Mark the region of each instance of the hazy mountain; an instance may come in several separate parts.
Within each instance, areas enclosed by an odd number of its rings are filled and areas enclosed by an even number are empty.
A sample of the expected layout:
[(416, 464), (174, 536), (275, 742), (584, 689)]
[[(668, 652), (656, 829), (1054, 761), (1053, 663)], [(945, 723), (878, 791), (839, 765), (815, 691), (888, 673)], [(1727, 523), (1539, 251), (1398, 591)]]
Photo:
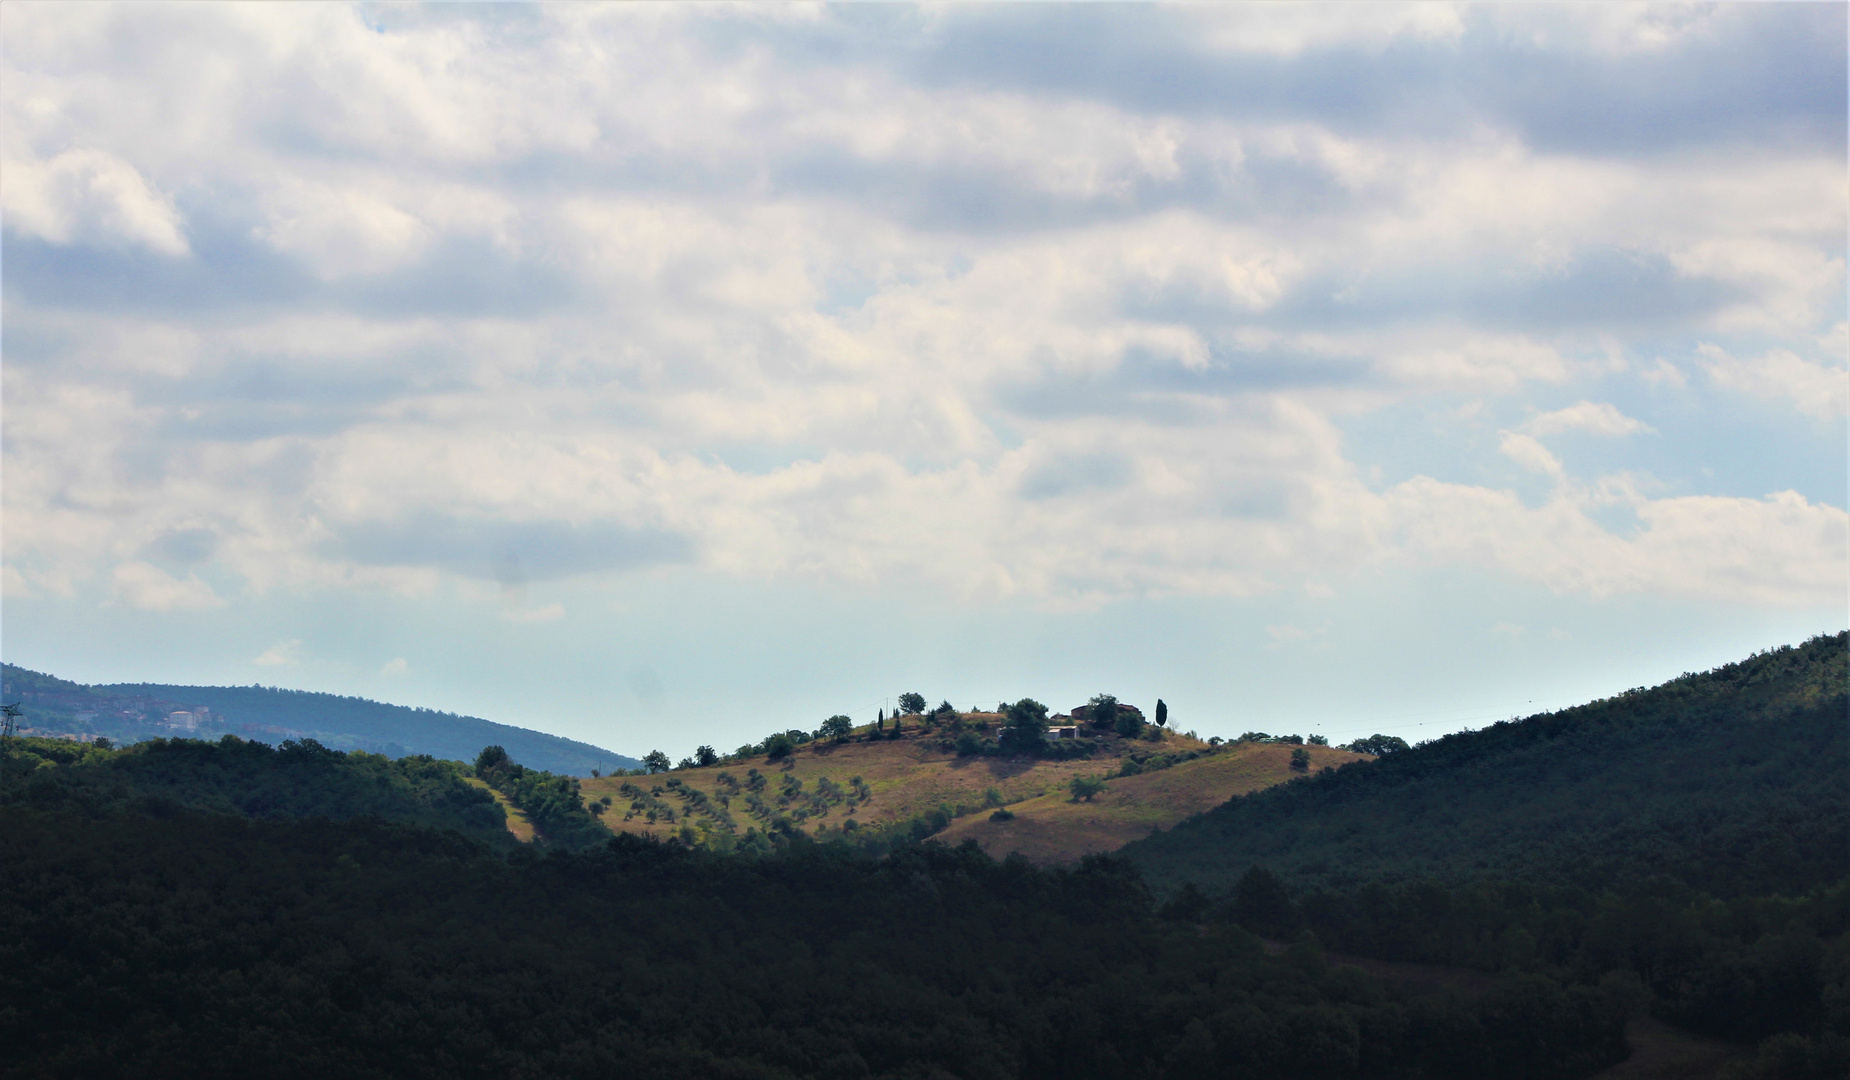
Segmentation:
[(23, 704), (25, 727), (48, 734), (97, 735), (128, 742), (160, 736), (215, 737), (227, 733), (271, 743), (308, 737), (336, 749), (364, 749), (393, 756), (427, 754), (441, 759), (470, 761), (487, 745), (502, 745), (517, 760), (539, 769), (573, 776), (640, 766), (636, 759), (583, 742), (479, 718), (337, 695), (258, 686), (222, 687), (145, 684), (82, 685), (8, 664), (3, 666), (5, 699)]

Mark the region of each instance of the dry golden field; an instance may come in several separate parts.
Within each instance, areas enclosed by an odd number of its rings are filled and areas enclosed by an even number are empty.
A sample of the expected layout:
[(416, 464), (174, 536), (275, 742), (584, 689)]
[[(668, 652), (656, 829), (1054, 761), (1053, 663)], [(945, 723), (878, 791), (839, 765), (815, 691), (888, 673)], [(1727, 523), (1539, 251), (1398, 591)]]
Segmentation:
[[(581, 781), (585, 801), (612, 800), (601, 819), (608, 828), (666, 839), (685, 828), (719, 828), (715, 814), (699, 810), (695, 791), (730, 819), (736, 836), (765, 823), (748, 812), (743, 794), (723, 782), (722, 773), (746, 786), (754, 769), (766, 779), (763, 797), (771, 801), (790, 776), (808, 793), (831, 784), (853, 796), (829, 806), (813, 807), (798, 827), (812, 833), (838, 832), (849, 822), (862, 829), (903, 822), (946, 805), (962, 812), (938, 838), (954, 844), (971, 837), (997, 858), (1017, 851), (1039, 863), (1067, 862), (1089, 853), (1111, 850), (1237, 795), (1300, 775), (1288, 768), (1292, 745), (1230, 744), (1213, 750), (1204, 743), (1171, 731), (1159, 742), (1105, 738), (1093, 759), (1064, 761), (981, 756), (961, 757), (942, 747), (940, 736), (911, 730), (904, 739), (865, 741), (863, 728), (852, 742), (805, 744), (780, 763), (760, 757), (642, 777), (602, 777)], [(1072, 802), (1069, 785), (1074, 776), (1115, 773), (1127, 755), (1178, 754), (1192, 750), (1212, 753), (1171, 767), (1113, 780), (1090, 802)], [(620, 789), (631, 783), (652, 796), (649, 806), (671, 808), (674, 818), (651, 821)], [(1310, 746), (1311, 770), (1364, 757), (1346, 751)], [(1011, 821), (991, 821), (990, 814), (1002, 805), (1016, 815)]]
[[(1289, 768), (1292, 745), (1247, 743), (1225, 745), (1217, 753), (1159, 771), (1108, 780), (1105, 790), (1089, 801), (1075, 801), (1064, 787), (1008, 808), (1014, 818), (996, 822), (986, 813), (970, 815), (955, 821), (939, 838), (952, 845), (970, 837), (997, 859), (1015, 851), (1038, 863), (1070, 862), (1088, 854), (1110, 851), (1239, 795), (1304, 775)], [(1330, 747), (1308, 746), (1311, 771), (1369, 757)]]

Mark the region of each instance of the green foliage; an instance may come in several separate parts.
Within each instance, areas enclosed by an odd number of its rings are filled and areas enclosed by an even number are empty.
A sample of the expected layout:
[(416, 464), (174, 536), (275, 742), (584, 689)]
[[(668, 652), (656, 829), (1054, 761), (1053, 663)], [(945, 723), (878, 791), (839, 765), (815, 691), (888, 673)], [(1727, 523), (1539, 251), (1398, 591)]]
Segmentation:
[(1118, 700), (1114, 695), (1101, 693), (1091, 697), (1084, 708), (1086, 721), (1097, 727), (1110, 728), (1115, 725), (1118, 714)]
[(847, 739), (852, 732), (854, 725), (852, 719), (845, 715), (837, 714), (824, 721), (819, 732), (820, 737), (839, 741)]
[(603, 843), (610, 835), (584, 805), (576, 778), (529, 769), (511, 760), (497, 747), (488, 747), (478, 757), (477, 775), (491, 786), (500, 791), (517, 807), (523, 811), (547, 845), (567, 849), (574, 849)]
[(925, 709), (927, 704), (926, 698), (921, 694), (914, 692), (908, 692), (900, 694), (897, 700), (900, 711), (907, 715), (914, 715), (922, 713)]
[(1165, 702), (1159, 698), (1156, 707), (1154, 723), (1160, 727), (1166, 726), (1168, 721), (1168, 708)]
[(1032, 698), (1024, 698), (1006, 707), (1006, 722), (997, 742), (1004, 753), (1015, 754), (1025, 753), (1039, 754), (1045, 745), (1045, 733), (1048, 727), (1048, 707)]
[(1351, 751), (1379, 756), (1408, 750), (1409, 746), (1403, 738), (1380, 734), (1376, 734), (1367, 738), (1356, 740), (1342, 747)]
[(1144, 721), (1135, 713), (1128, 710), (1117, 710), (1113, 728), (1116, 734), (1124, 738), (1135, 738), (1141, 735), (1144, 729)]
[(1098, 794), (1105, 790), (1106, 782), (1104, 777), (1077, 775), (1071, 778), (1069, 785), (1073, 801), (1090, 801)]
[(642, 760), (643, 766), (650, 775), (669, 771), (671, 767), (671, 762), (668, 756), (661, 750), (653, 750), (644, 756)]
[(1012, 812), (1005, 808), (999, 808), (990, 814), (989, 820), (996, 822), (1002, 822), (1013, 820), (1015, 816)]
[(1262, 867), (1252, 866), (1244, 873), (1237, 883), (1231, 895), (1228, 916), (1235, 923), (1255, 933), (1275, 937), (1292, 937), (1302, 928), (1302, 918), (1293, 904), (1283, 882), (1277, 875)]
[(1720, 896), (1809, 889), (1850, 874), (1850, 736), (1844, 724), (1847, 634), (1839, 634), (1580, 707), (1458, 734), (1247, 795), (1123, 850), (1163, 889), (1191, 880), (1212, 891), (1227, 888), (1248, 865), (1265, 864), (1296, 888), (1355, 889), (1368, 883), (1506, 877), (1605, 889), (1663, 873)]
[(318, 817), (339, 820), (367, 817), (452, 830), (492, 845), (509, 845), (505, 814), (489, 793), (467, 783), (463, 764), (416, 756), (393, 760), (361, 751), (333, 751), (312, 740), (286, 741), (279, 748), (226, 735), (216, 742), (155, 739), (117, 750), (55, 739), (15, 738), (0, 764), (5, 769), (4, 797), (9, 805), (82, 807), (88, 813), (119, 813), (139, 809), (166, 812), (188, 810), (270, 820)]
[(1294, 770), (1302, 772), (1308, 770), (1310, 759), (1307, 749), (1300, 747), (1293, 750), (1290, 756), (1289, 767)]
[(777, 734), (766, 739), (764, 745), (765, 754), (768, 760), (775, 761), (789, 757), (795, 750), (796, 742), (786, 734)]
[(698, 767), (709, 767), (715, 765), (719, 762), (719, 756), (712, 746), (702, 745), (695, 751), (695, 760)]
[(1622, 1056), (1617, 1019), (1594, 996), (1539, 975), (1512, 981), (1483, 1001), (1392, 993), (1367, 974), (1329, 966), (1307, 947), (1273, 958), (1237, 929), (1203, 936), (1192, 926), (1156, 918), (1135, 875), (1108, 858), (1053, 872), (926, 843), (877, 861), (795, 839), (777, 853), (755, 833), (756, 858), (724, 858), (622, 836), (588, 853), (496, 859), (460, 840), (373, 822), (258, 824), (206, 817), (72, 816), (30, 810), (10, 818), (0, 840), (9, 886), (0, 892), (1, 1073), (26, 1080), (57, 1075), (503, 1077), (713, 1076), (1018, 1077), (1034, 1080), (1097, 1076), (1243, 1076), (1566, 1077)]

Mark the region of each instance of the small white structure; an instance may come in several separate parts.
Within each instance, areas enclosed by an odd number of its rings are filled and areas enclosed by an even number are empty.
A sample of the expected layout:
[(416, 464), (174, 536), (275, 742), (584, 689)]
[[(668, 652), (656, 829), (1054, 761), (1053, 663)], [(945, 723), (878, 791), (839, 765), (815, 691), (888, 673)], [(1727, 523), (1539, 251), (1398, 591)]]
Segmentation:
[(191, 711), (176, 711), (168, 714), (166, 726), (170, 729), (175, 731), (196, 732), (199, 718)]
[(1046, 731), (1045, 738), (1049, 740), (1074, 739), (1078, 737), (1078, 726), (1053, 726)]

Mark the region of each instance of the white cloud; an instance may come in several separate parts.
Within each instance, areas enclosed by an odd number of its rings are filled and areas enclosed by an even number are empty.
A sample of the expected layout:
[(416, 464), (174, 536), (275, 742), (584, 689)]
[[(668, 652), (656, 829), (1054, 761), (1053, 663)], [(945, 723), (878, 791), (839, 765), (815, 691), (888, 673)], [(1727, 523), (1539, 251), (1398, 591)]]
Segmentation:
[(299, 657), (304, 644), (299, 638), (279, 641), (253, 659), (252, 663), (261, 666), (279, 666), (292, 665), (299, 662)]
[[(189, 251), (179, 206), (208, 206), (234, 255), (184, 303), (148, 295), (117, 307), (10, 300), (7, 401), (6, 586), (70, 595), (99, 568), (117, 565), (118, 594), (173, 606), (220, 601), (202, 581), (134, 561), (163, 536), (193, 528), (217, 537), (211, 558), (251, 591), (384, 588), (414, 598), (520, 555), (532, 564), (574, 537), (657, 537), (670, 558), (715, 576), (925, 584), (961, 595), (1081, 605), (1132, 595), (1250, 595), (1315, 583), (1409, 553), (1478, 558), (1581, 591), (1684, 587), (1631, 569), (1642, 540), (1598, 527), (1541, 437), (1571, 431), (1620, 437), (1654, 430), (1607, 403), (1584, 400), (1499, 433), (1498, 451), (1559, 489), (1517, 540), (1487, 530), (1506, 493), (1465, 486), (1377, 495), (1362, 483), (1379, 451), (1344, 426), (1398, 408), (1441, 410), (1459, 426), (1522, 404), (1537, 384), (1593, 396), (1630, 346), (1744, 328), (1810, 351), (1843, 281), (1842, 155), (1781, 144), (1739, 154), (1720, 141), (1673, 154), (1576, 151), (1456, 100), (1412, 126), (1306, 102), (1244, 113), (1219, 100), (1146, 104), (1105, 84), (1057, 89), (954, 75), (922, 80), (854, 46), (829, 9), (541, 8), (515, 28), (469, 12), (332, 7), (122, 8), (9, 14), (4, 139), (8, 230), (53, 241)], [(1411, 7), (1185, 9), (1210, 63), (1327, 49), (1484, 48), (1462, 30), (1473, 9)], [(1671, 51), (1708, 33), (1696, 20), (1566, 13), (1489, 18), (1569, 55)], [(1779, 347), (1750, 362), (1707, 353), (1715, 383), (1841, 417), (1844, 375)], [(1759, 521), (1768, 550), (1805, 549), (1809, 514), (1742, 509), (1680, 517), (1651, 502), (1667, 537)], [(843, 61), (778, 44), (810, 24), (843, 36)], [(575, 547), (558, 575), (611, 573)], [(565, 613), (520, 600), (505, 617), (537, 623)], [(1729, 595), (1808, 595), (1802, 587), (1742, 585)], [(920, 15), (938, 29), (979, 12)]]
[(184, 256), (190, 253), (181, 218), (171, 200), (154, 189), (134, 166), (103, 149), (70, 149), (44, 162), (24, 157), (8, 159), (0, 168), (0, 202), (8, 228), (58, 244), (83, 243), (144, 247), (167, 256)]
[(1408, 555), (1432, 562), (1465, 561), (1497, 567), (1560, 592), (1602, 597), (1636, 591), (1716, 602), (1799, 606), (1841, 604), (1846, 589), (1845, 563), (1850, 554), (1850, 516), (1837, 507), (1812, 503), (1794, 492), (1781, 492), (1759, 500), (1700, 496), (1635, 501), (1639, 530), (1626, 537), (1607, 530), (1588, 515), (1593, 500), (1566, 489), (1541, 507), (1527, 508), (1513, 493), (1417, 478), (1393, 488), (1387, 497)]
[(209, 584), (193, 576), (178, 580), (161, 569), (144, 562), (121, 563), (114, 569), (112, 580), (114, 598), (138, 609), (161, 612), (211, 609), (225, 606), (226, 602), (216, 594)]
[(401, 265), (420, 253), (432, 235), (423, 223), (390, 202), (349, 186), (345, 188), (288, 182), (274, 195), (266, 223), (253, 229), (255, 235), (281, 251), (302, 256), (321, 278), (333, 279), (352, 274), (376, 273)]
[(393, 677), (406, 674), (409, 668), (408, 661), (402, 656), (389, 661), (381, 667), (379, 674), (385, 677)]
[(1786, 399), (1801, 413), (1823, 420), (1842, 418), (1850, 411), (1850, 369), (1808, 362), (1787, 349), (1775, 349), (1753, 359), (1737, 359), (1718, 347), (1705, 343), (1698, 348), (1706, 370), (1716, 385), (1766, 399)]
[(1547, 475), (1558, 482), (1566, 478), (1562, 463), (1534, 437), (1526, 434), (1506, 431), (1500, 434), (1499, 450), (1527, 470)]
[(537, 608), (503, 612), (503, 617), (512, 622), (524, 624), (548, 622), (556, 620), (564, 616), (565, 610), (561, 603), (553, 603)]
[(1378, 51), (1400, 41), (1453, 41), (1466, 31), (1458, 6), (1445, 3), (1383, 3), (1337, 7), (1313, 4), (1186, 5), (1180, 9), (1192, 20), (1204, 46), (1215, 51), (1292, 56), (1314, 49), (1354, 45)]
[(1582, 401), (1563, 409), (1541, 414), (1521, 425), (1521, 431), (1531, 435), (1540, 436), (1569, 431), (1576, 431), (1605, 436), (1622, 436), (1639, 433), (1655, 433), (1655, 429), (1642, 422), (1624, 415), (1611, 404)]

